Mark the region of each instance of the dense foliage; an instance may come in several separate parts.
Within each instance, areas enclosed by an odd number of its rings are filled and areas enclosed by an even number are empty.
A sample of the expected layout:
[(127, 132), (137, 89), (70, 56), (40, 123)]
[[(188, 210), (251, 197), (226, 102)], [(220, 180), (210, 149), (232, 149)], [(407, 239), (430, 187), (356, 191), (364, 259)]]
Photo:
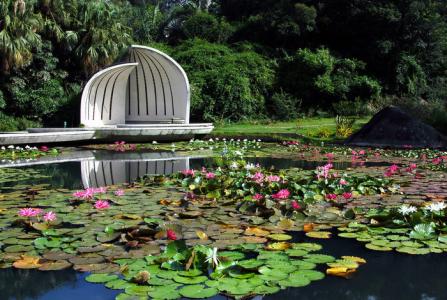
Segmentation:
[(173, 55), (186, 69), (192, 84), (192, 119), (209, 121), (266, 118), (288, 119), (321, 110), (331, 113), (356, 114), (375, 111), (385, 105), (398, 104), (412, 110), (441, 128), (447, 124), (445, 120), (447, 89), (447, 4), (440, 0), (280, 0), (146, 0), (142, 1), (44, 0), (4, 0), (0, 4), (0, 120), (11, 120), (3, 123), (1, 130), (21, 129), (35, 122), (61, 126), (65, 120), (71, 126), (77, 126), (79, 121), (72, 116), (77, 115), (81, 87), (92, 73), (113, 62), (130, 43), (156, 46)]

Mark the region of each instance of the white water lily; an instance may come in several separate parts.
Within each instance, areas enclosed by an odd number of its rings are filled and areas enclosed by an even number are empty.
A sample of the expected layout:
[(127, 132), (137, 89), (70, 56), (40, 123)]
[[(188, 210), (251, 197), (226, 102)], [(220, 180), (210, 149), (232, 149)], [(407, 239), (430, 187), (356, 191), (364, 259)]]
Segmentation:
[(405, 204), (400, 207), (399, 206), (398, 212), (405, 216), (406, 215), (408, 215), (417, 211), (417, 208), (415, 206), (407, 205), (406, 206)]
[(425, 209), (431, 212), (438, 212), (444, 210), (447, 206), (444, 202), (434, 202), (429, 205), (425, 207)]
[(14, 146), (13, 145), (9, 145), (8, 148), (9, 149), (14, 149)]
[(229, 167), (232, 169), (238, 169), (238, 165), (237, 162), (232, 162)]
[(251, 170), (256, 168), (256, 167), (253, 163), (249, 163), (245, 165), (245, 169), (247, 170)]
[(220, 262), (218, 258), (217, 251), (218, 253), (218, 248), (214, 247), (209, 253), (209, 254), (206, 259), (207, 264), (208, 263), (212, 263), (216, 268), (218, 266)]

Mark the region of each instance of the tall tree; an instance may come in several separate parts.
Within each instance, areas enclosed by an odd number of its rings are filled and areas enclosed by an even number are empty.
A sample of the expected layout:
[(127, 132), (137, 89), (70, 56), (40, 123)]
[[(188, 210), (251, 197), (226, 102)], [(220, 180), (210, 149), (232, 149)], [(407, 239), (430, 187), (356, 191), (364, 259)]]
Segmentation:
[(9, 73), (12, 68), (20, 68), (30, 63), (32, 59), (32, 52), (35, 47), (41, 45), (41, 37), (39, 33), (43, 25), (42, 19), (40, 15), (34, 13), (34, 9), (35, 1), (13, 0), (2, 0), (0, 3), (0, 57), (1, 61), (0, 70), (3, 74)]

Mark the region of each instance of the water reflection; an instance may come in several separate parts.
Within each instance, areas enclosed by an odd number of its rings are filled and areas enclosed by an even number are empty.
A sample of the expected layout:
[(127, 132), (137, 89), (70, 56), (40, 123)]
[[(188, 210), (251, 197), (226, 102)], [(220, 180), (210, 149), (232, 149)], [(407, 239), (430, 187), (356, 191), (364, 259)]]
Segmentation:
[(83, 186), (86, 188), (91, 187), (98, 187), (123, 183), (130, 183), (147, 174), (153, 174), (168, 175), (189, 168), (189, 157), (173, 157), (147, 158), (139, 156), (129, 157), (130, 156), (122, 157), (118, 156), (111, 157), (100, 157), (93, 160), (89, 160), (81, 161), (81, 173)]

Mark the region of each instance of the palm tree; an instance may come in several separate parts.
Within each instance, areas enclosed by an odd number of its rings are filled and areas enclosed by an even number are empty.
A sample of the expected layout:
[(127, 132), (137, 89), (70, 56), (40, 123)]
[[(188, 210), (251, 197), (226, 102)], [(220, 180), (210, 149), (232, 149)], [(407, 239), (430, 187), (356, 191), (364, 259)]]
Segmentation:
[(102, 1), (82, 1), (79, 10), (78, 19), (81, 27), (78, 31), (79, 39), (75, 52), (82, 63), (85, 74), (87, 76), (100, 69), (100, 68), (113, 62), (123, 49), (127, 47), (131, 42), (131, 37), (129, 33), (129, 28), (119, 22), (120, 12), (118, 7), (108, 2)]
[(18, 69), (30, 63), (32, 59), (32, 49), (41, 45), (41, 39), (39, 32), (42, 28), (42, 19), (39, 14), (33, 12), (35, 1), (13, 0), (2, 0), (0, 3), (0, 52), (1, 62), (0, 69), (1, 73), (5, 74), (9, 73), (10, 69), (14, 68)]

